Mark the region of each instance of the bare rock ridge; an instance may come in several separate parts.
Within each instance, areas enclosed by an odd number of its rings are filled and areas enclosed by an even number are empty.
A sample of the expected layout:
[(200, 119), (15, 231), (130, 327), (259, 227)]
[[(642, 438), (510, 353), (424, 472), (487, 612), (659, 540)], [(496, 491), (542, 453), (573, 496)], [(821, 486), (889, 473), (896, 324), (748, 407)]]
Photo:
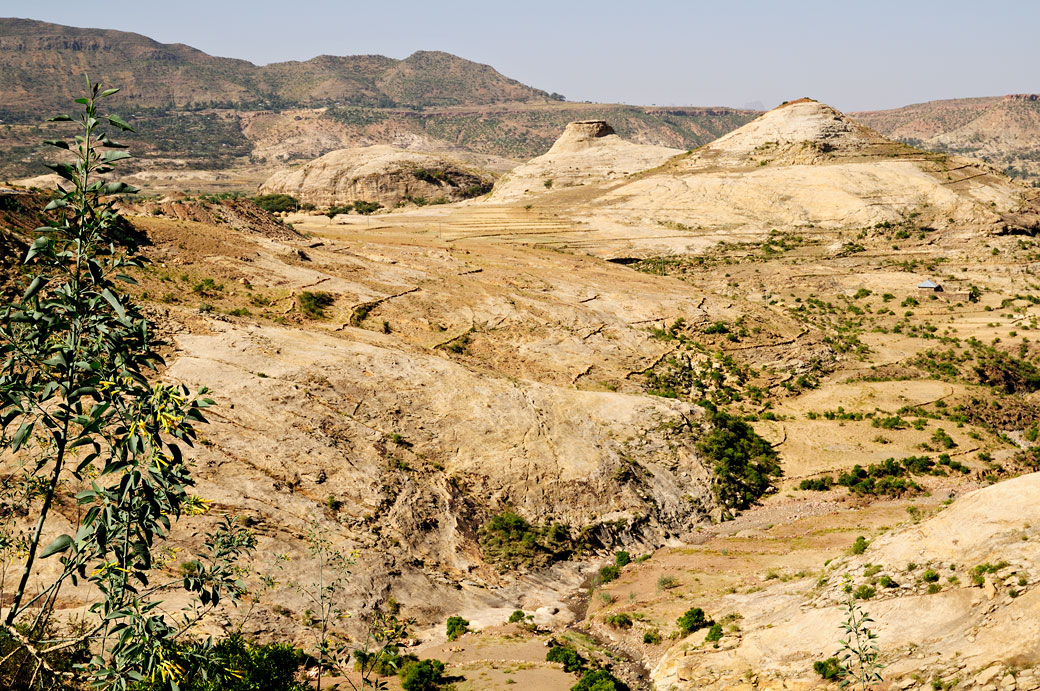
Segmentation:
[(596, 139), (609, 136), (616, 136), (616, 132), (607, 122), (600, 120), (589, 120), (585, 121), (575, 121), (568, 124), (563, 133), (556, 141), (547, 153), (557, 153), (577, 151), (592, 146)]
[(514, 201), (538, 193), (611, 181), (660, 165), (683, 151), (667, 147), (632, 143), (621, 139), (607, 122), (600, 120), (570, 122), (548, 152), (512, 170), (496, 184), (492, 197), (496, 201)]
[(987, 163), (962, 157), (924, 151), (885, 138), (825, 104), (805, 99), (779, 107), (707, 145), (600, 193), (595, 214), (631, 226), (643, 227), (663, 224), (669, 227), (753, 231), (765, 228), (817, 228), (860, 230), (908, 223), (926, 232), (950, 228), (962, 233), (1030, 232), (1040, 226), (1037, 192), (1011, 180)]
[(869, 128), (854, 121), (830, 106), (808, 99), (802, 99), (781, 105), (749, 123), (707, 145), (702, 151), (702, 156), (715, 155), (719, 160), (732, 164), (758, 163), (766, 155), (774, 162), (810, 164), (841, 157), (853, 157), (886, 156), (893, 153), (893, 147), (900, 149), (905, 148), (885, 138)]
[(322, 207), (343, 205), (359, 201), (377, 202), (391, 208), (407, 200), (426, 202), (457, 201), (490, 191), (492, 178), (488, 173), (438, 155), (409, 151), (386, 145), (377, 145), (333, 151), (298, 168), (279, 171), (270, 177), (259, 189), (262, 194), (288, 194), (303, 202)]

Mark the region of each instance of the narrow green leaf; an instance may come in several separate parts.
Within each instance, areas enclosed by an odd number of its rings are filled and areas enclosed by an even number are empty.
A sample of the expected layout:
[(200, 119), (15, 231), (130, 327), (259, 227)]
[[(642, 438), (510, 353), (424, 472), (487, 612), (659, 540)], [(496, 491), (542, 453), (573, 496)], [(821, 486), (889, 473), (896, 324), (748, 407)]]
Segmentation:
[(72, 546), (73, 542), (72, 538), (66, 534), (62, 534), (49, 544), (43, 551), (40, 556), (42, 558), (46, 558), (60, 552), (63, 552)]
[(67, 115), (59, 115), (48, 119), (48, 122), (68, 122), (73, 121), (71, 117)]
[(31, 433), (35, 423), (31, 421), (27, 421), (22, 423), (12, 439), (11, 448), (12, 452), (17, 452), (24, 443), (26, 439)]
[(43, 140), (42, 143), (48, 145), (68, 150), (70, 148), (68, 143), (63, 140)]
[(106, 288), (101, 295), (112, 307), (114, 309), (121, 320), (126, 320), (126, 315), (125, 310), (114, 293), (111, 290)]
[(23, 296), (23, 302), (27, 302), (33, 298), (46, 284), (48, 280), (45, 276), (37, 276), (29, 286)]
[(117, 115), (110, 115), (106, 118), (112, 126), (116, 127), (121, 130), (125, 131), (134, 132), (133, 128), (128, 125), (124, 120)]
[(132, 157), (131, 156), (130, 152), (118, 150), (120, 151), (105, 151), (101, 158), (102, 161), (108, 163)]
[(100, 97), (107, 97), (119, 92), (121, 90), (118, 88), (112, 88), (104, 90), (100, 93)]

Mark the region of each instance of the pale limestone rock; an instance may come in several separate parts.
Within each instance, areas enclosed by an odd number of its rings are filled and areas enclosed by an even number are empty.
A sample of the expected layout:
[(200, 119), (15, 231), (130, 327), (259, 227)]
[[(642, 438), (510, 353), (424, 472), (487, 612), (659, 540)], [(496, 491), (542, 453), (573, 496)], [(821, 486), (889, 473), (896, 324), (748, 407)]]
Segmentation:
[(562, 189), (611, 181), (658, 166), (683, 151), (660, 146), (636, 144), (621, 139), (607, 122), (599, 121), (579, 121), (568, 124), (564, 132), (547, 153), (513, 169), (497, 183), (491, 197), (492, 201), (507, 202)]
[(288, 194), (302, 202), (328, 207), (359, 201), (377, 202), (391, 209), (407, 197), (422, 198), (431, 201), (441, 198), (454, 202), (472, 195), (474, 188), (490, 185), (491, 175), (444, 156), (404, 150), (386, 144), (333, 151), (300, 167), (287, 169), (275, 173), (260, 188), (260, 194)]

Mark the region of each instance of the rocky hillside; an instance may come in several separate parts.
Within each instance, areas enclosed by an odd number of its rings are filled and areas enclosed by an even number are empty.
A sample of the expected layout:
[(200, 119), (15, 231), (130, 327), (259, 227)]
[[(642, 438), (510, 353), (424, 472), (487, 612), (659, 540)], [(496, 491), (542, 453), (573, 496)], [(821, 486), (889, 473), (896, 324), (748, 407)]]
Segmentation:
[[(755, 231), (761, 229), (840, 229), (868, 234), (909, 224), (918, 232), (974, 229), (990, 233), (1035, 231), (1040, 225), (1036, 190), (1012, 181), (984, 162), (951, 155), (926, 152), (885, 138), (826, 105), (809, 99), (783, 105), (701, 148), (614, 186), (602, 185), (587, 192), (588, 199), (596, 201), (592, 217), (607, 218), (641, 229), (655, 227), (691, 230)], [(681, 233), (665, 244), (680, 251)], [(689, 242), (698, 242), (694, 234), (687, 234)]]
[(547, 101), (549, 94), (504, 77), (492, 68), (439, 52), (418, 52), (402, 61), (380, 56), (320, 56), (308, 61), (257, 66), (242, 60), (215, 57), (181, 44), (163, 44), (138, 34), (110, 30), (77, 28), (24, 19), (0, 19), (0, 88), (13, 97), (4, 104), (5, 118), (20, 116), (38, 117), (43, 112), (65, 108), (70, 98), (79, 92), (84, 71), (111, 85), (120, 85), (131, 109), (196, 107), (292, 107), (337, 104), (373, 106), (431, 106), (488, 104), (506, 101)]
[(287, 194), (302, 202), (324, 208), (347, 205), (357, 202), (374, 202), (390, 209), (409, 202), (420, 205), (451, 202), (483, 195), (491, 189), (492, 177), (487, 173), (436, 155), (408, 151), (383, 145), (334, 151), (295, 169), (288, 169), (277, 172), (260, 187), (261, 194)]
[(660, 146), (637, 144), (621, 139), (607, 122), (598, 120), (569, 122), (562, 134), (547, 153), (513, 169), (496, 184), (493, 196), (494, 201), (513, 201), (538, 193), (618, 179), (654, 167), (683, 152), (677, 149)]
[[(727, 636), (721, 645), (705, 644), (703, 632), (671, 648), (652, 673), (657, 689), (718, 688), (744, 689), (751, 679), (761, 689), (808, 688), (823, 681), (812, 666), (830, 657), (847, 612), (842, 608), (847, 583), (875, 622), (867, 624), (877, 633), (888, 689), (962, 688), (1031, 691), (1040, 687), (1040, 676), (1032, 665), (1040, 656), (1040, 622), (1034, 613), (1040, 605), (1040, 537), (1040, 510), (1034, 498), (1040, 490), (1040, 474), (1035, 473), (960, 497), (931, 519), (903, 527), (874, 540), (860, 555), (846, 556), (830, 562), (814, 583), (778, 583), (752, 594), (735, 594), (713, 604), (717, 610), (735, 609), (741, 613), (739, 636)], [(752, 679), (744, 677), (745, 670), (753, 670)]]
[(986, 160), (1013, 176), (1035, 183), (1040, 182), (1040, 94), (1015, 94), (999, 97), (960, 99), (926, 102), (892, 110), (855, 113), (857, 119), (890, 137), (927, 149), (962, 154)]
[[(309, 160), (338, 149), (383, 144), (418, 150), (468, 152), (511, 159), (509, 165), (544, 153), (567, 122), (580, 119), (609, 119), (621, 135), (638, 142), (682, 148), (696, 147), (748, 121), (753, 113), (726, 108), (645, 108), (632, 106), (564, 103), (561, 96), (526, 86), (488, 67), (441, 52), (418, 52), (401, 61), (380, 56), (320, 56), (310, 60), (257, 66), (242, 60), (214, 57), (182, 44), (163, 44), (138, 34), (100, 29), (83, 29), (24, 19), (0, 19), (0, 85), (10, 97), (0, 107), (0, 178), (13, 179), (38, 175), (45, 152), (37, 140), (57, 134), (46, 124), (42, 133), (35, 127), (53, 113), (65, 111), (80, 91), (83, 71), (123, 89), (119, 110), (140, 132), (126, 137), (139, 157), (132, 165), (164, 171), (248, 169), (293, 160)], [(237, 188), (253, 187), (271, 173), (270, 169), (251, 173)]]

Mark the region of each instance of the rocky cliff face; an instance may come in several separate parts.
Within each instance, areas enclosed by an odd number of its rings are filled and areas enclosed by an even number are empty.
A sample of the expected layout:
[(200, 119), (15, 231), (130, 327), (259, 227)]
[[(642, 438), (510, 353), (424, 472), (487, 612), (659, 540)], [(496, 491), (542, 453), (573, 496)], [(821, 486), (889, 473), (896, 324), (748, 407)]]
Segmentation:
[(260, 187), (261, 194), (288, 194), (303, 202), (326, 208), (360, 201), (377, 202), (390, 209), (405, 202), (432, 203), (453, 202), (483, 194), (491, 188), (491, 175), (443, 157), (381, 145), (334, 151), (298, 168), (277, 172)]

